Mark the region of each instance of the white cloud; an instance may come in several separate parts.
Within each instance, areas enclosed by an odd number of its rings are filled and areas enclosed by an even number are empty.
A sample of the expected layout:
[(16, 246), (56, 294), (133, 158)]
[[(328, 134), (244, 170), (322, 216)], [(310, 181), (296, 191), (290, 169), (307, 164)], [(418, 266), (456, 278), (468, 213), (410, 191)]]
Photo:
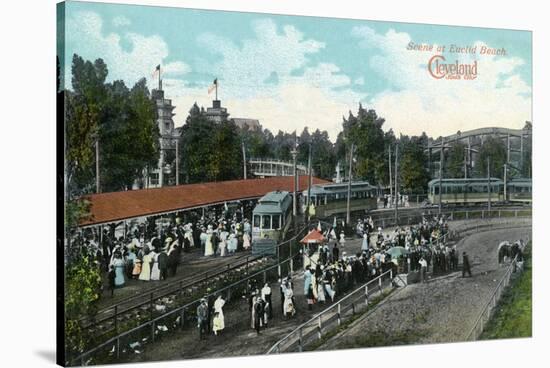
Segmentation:
[[(260, 120), (263, 126), (275, 132), (280, 129), (288, 131), (301, 130), (307, 125), (311, 130), (318, 128), (327, 131), (334, 141), (341, 128), (342, 117), (350, 108), (356, 110), (358, 103), (366, 96), (353, 91), (351, 79), (340, 71), (339, 67), (330, 63), (311, 64), (308, 57), (324, 48), (326, 44), (312, 39), (305, 39), (303, 34), (293, 26), (278, 27), (270, 18), (253, 22), (254, 37), (244, 40), (238, 45), (225, 38), (209, 33), (199, 36), (198, 41), (204, 47), (221, 56), (220, 61), (212, 65), (206, 65), (205, 69), (216, 74), (219, 79), (220, 97), (232, 116), (256, 118)], [(196, 101), (201, 105), (210, 106), (211, 97), (206, 94), (206, 86), (201, 89), (188, 89), (176, 100), (184, 106), (175, 108), (181, 122), (192, 103)], [(270, 83), (271, 79), (276, 79), (277, 83)]]
[(364, 77), (360, 77), (355, 80), (354, 79), (354, 84), (359, 85), (364, 85), (365, 83)]
[[(436, 53), (406, 50), (408, 42), (413, 41), (408, 34), (391, 29), (385, 34), (379, 34), (370, 28), (364, 26), (353, 28), (352, 35), (358, 37), (360, 46), (376, 53), (369, 60), (369, 65), (392, 87), (370, 98), (369, 102), (386, 121), (385, 127), (406, 134), (419, 134), (422, 130), (433, 136), (452, 134), (459, 130), (466, 130), (489, 126), (520, 128), (526, 120), (531, 120), (531, 89), (517, 73), (517, 67), (525, 62), (517, 57), (490, 56), (484, 55), (444, 54), (448, 62), (467, 62), (478, 61), (478, 77), (474, 81), (435, 79), (428, 74), (427, 65), (429, 58)], [(479, 41), (474, 44), (479, 49), (483, 42)]]
[(116, 27), (129, 26), (131, 23), (130, 19), (124, 16), (117, 16), (112, 19), (112, 24)]
[[(172, 75), (180, 75), (190, 71), (189, 66), (181, 61), (166, 62), (165, 60), (169, 55), (169, 49), (165, 41), (159, 35), (145, 36), (130, 32), (121, 34), (115, 33), (104, 34), (102, 18), (95, 12), (79, 12), (72, 15), (67, 21), (67, 32), (68, 42), (71, 51), (78, 54), (84, 58), (90, 60), (101, 58), (106, 62), (109, 72), (108, 81), (122, 79), (129, 87), (143, 77), (148, 78), (149, 84), (153, 83), (151, 75), (157, 65), (161, 62), (163, 74)], [(71, 80), (71, 71), (69, 66), (66, 71), (67, 80)], [(72, 55), (68, 55), (68, 60), (72, 60)], [(129, 47), (123, 47), (124, 41)]]

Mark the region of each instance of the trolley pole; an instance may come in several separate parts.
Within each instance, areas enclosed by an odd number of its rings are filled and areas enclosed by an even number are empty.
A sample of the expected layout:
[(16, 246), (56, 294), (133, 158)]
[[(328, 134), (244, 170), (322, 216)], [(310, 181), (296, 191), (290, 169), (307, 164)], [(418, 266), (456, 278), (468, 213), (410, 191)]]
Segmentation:
[(489, 215), (490, 217), (491, 207), (491, 191), (490, 172), (490, 157), (488, 157), (487, 160), (487, 176), (488, 194), (488, 209)]
[(291, 152), (291, 153), (293, 157), (293, 172), (294, 182), (293, 201), (293, 215), (294, 219), (296, 219), (297, 213), (297, 161), (296, 163), (297, 155), (297, 135), (295, 138), (295, 143), (294, 148)]
[(99, 138), (96, 138), (95, 146), (96, 170), (96, 193), (100, 193), (100, 182), (99, 163)]
[(398, 225), (398, 199), (399, 201), (398, 182), (398, 145), (396, 142), (396, 144), (395, 151), (396, 149), (395, 162), (394, 168), (395, 174), (395, 194), (396, 198), (395, 209), (395, 223), (397, 227)]
[(350, 208), (351, 193), (352, 181), (352, 172), (353, 156), (353, 152), (355, 147), (354, 143), (352, 143), (350, 151), (349, 172), (349, 177), (347, 195), (346, 219), (346, 223), (349, 225), (351, 219)]
[(243, 164), (243, 177), (246, 181), (247, 178), (247, 174), (246, 159), (246, 154), (244, 140), (242, 142), (242, 146)]
[(392, 183), (392, 174), (391, 155), (392, 157), (391, 150), (392, 152), (391, 147), (390, 145), (388, 148), (388, 156), (389, 174), (389, 180), (390, 194), (390, 198), (389, 203), (391, 208), (393, 194)]
[(310, 141), (309, 145), (308, 164), (308, 188), (306, 206), (306, 213), (307, 211), (306, 218), (309, 214), (310, 196), (311, 195), (312, 175), (312, 168), (311, 170), (312, 162), (312, 146)]
[(177, 187), (179, 184), (179, 139), (176, 138), (176, 143), (175, 152), (176, 150), (175, 165), (176, 179), (175, 182)]
[(507, 164), (504, 164), (504, 196), (504, 200), (506, 203), (507, 199)]

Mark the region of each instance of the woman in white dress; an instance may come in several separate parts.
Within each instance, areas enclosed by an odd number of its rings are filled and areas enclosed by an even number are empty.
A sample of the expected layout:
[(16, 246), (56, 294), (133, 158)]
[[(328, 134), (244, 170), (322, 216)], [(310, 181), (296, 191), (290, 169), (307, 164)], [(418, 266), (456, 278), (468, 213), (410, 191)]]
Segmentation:
[(222, 256), (222, 257), (226, 255), (227, 243), (227, 239), (228, 235), (229, 235), (227, 231), (223, 230), (220, 234), (220, 242), (218, 246), (219, 246), (220, 252), (220, 256)]
[(284, 295), (285, 297), (283, 307), (284, 315), (287, 316), (290, 314), (290, 316), (294, 316), (296, 312), (295, 307), (292, 301), (293, 292), (291, 287), (285, 287), (284, 291)]
[(206, 235), (205, 250), (205, 256), (210, 256), (214, 255), (214, 252), (212, 240), (212, 232), (211, 232)]
[(158, 262), (158, 259), (159, 253), (153, 252), (151, 252), (152, 256), (153, 263), (151, 273), (151, 280), (156, 281), (160, 280), (160, 270)]
[(214, 312), (218, 314), (217, 318), (219, 318), (218, 322), (216, 325), (216, 327), (213, 332), (217, 335), (217, 332), (223, 330), (225, 326), (224, 319), (223, 307), (225, 303), (225, 300), (223, 300), (220, 294), (214, 303)]
[(250, 238), (249, 234), (245, 232), (243, 235), (243, 247), (246, 251), (247, 250), (250, 248)]
[(341, 247), (344, 247), (345, 245), (345, 235), (343, 231), (340, 234), (340, 238), (339, 242)]
[(317, 289), (317, 301), (320, 302), (325, 303), (326, 298), (325, 297), (325, 293), (323, 280), (320, 278), (318, 279), (316, 279)]
[(237, 239), (235, 234), (233, 233), (231, 233), (229, 237), (228, 244), (228, 250), (230, 254), (234, 253), (236, 251), (237, 247)]
[(153, 253), (149, 252), (143, 256), (141, 272), (139, 276), (139, 280), (146, 281), (150, 281), (151, 273), (151, 264), (153, 260)]

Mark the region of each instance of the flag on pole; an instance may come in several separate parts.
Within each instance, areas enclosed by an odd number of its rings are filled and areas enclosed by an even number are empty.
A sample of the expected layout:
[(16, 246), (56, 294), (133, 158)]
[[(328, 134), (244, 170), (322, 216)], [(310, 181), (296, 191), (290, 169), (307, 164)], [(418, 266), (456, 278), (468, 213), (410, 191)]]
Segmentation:
[(208, 94), (209, 94), (214, 90), (215, 90), (218, 84), (218, 82), (217, 77), (213, 82), (211, 86), (208, 89)]
[(157, 65), (153, 73), (152, 74), (152, 78), (153, 78), (157, 77), (160, 73), (160, 65), (161, 64)]

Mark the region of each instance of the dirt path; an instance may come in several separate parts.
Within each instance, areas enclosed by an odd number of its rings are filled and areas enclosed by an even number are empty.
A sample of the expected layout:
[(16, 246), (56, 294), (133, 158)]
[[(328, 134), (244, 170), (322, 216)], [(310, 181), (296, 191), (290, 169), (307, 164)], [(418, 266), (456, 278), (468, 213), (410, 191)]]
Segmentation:
[(469, 254), (472, 262), (472, 278), (462, 278), (460, 272), (433, 279), (427, 284), (416, 284), (408, 286), (393, 295), (366, 316), (357, 321), (349, 328), (326, 342), (319, 350), (328, 350), (344, 348), (375, 346), (388, 344), (435, 343), (463, 341), (473, 325), (479, 313), (487, 301), (505, 271), (505, 267), (498, 265), (496, 251), (499, 242), (506, 239), (513, 240), (530, 237), (531, 227), (518, 228), (496, 229), (474, 234), (459, 242), (457, 247), (460, 252), (465, 251)]

